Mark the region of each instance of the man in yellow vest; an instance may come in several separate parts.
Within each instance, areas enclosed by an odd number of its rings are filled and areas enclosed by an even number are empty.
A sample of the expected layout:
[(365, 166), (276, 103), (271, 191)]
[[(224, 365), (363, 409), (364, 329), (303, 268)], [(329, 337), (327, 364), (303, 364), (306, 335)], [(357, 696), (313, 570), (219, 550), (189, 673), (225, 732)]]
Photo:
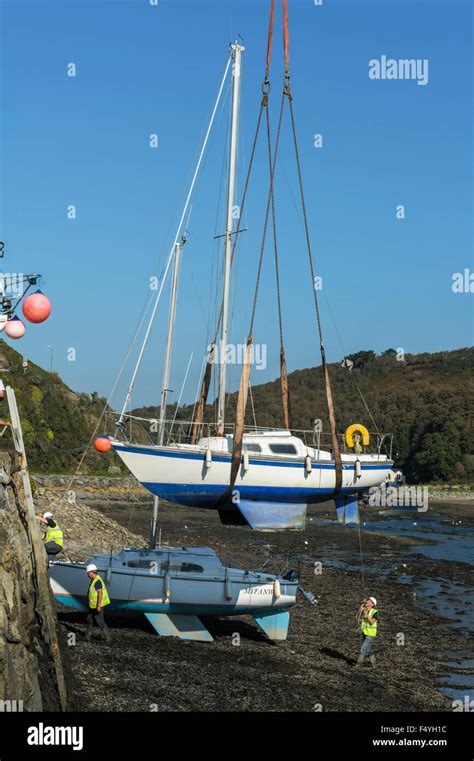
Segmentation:
[(103, 632), (108, 644), (111, 640), (110, 632), (104, 620), (103, 608), (111, 602), (104, 582), (100, 575), (97, 572), (97, 566), (94, 564), (89, 564), (86, 569), (90, 582), (88, 590), (88, 597), (89, 613), (87, 617), (87, 625), (85, 637), (87, 642), (91, 639), (94, 625), (97, 625)]
[(366, 657), (368, 657), (373, 668), (375, 668), (376, 660), (373, 650), (374, 641), (377, 634), (377, 626), (378, 612), (376, 607), (377, 602), (375, 597), (371, 597), (363, 602), (359, 610), (361, 632), (363, 636), (363, 641), (360, 653), (357, 660), (356, 667), (360, 667), (364, 662)]
[(36, 515), (37, 519), (41, 524), (45, 526), (44, 541), (45, 549), (48, 557), (48, 561), (63, 550), (64, 540), (63, 532), (58, 523), (55, 521), (51, 512), (45, 512), (42, 516)]

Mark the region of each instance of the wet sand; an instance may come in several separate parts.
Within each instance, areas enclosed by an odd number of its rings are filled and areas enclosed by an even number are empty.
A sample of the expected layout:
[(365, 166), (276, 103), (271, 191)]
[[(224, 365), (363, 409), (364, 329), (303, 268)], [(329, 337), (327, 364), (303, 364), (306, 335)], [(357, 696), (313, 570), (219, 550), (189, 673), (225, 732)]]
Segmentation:
[[(453, 711), (453, 692), (443, 693), (450, 680), (453, 688), (473, 677), (465, 654), (469, 652), (470, 601), (461, 595), (450, 596), (452, 590), (473, 587), (473, 568), (465, 562), (426, 557), (418, 539), (401, 532), (395, 535), (372, 527), (397, 524), (402, 518), (381, 514), (380, 508), (364, 508), (360, 533), (363, 561), (361, 566), (358, 530), (336, 524), (332, 502), (311, 508), (306, 532), (262, 533), (239, 527), (223, 527), (215, 513), (167, 505), (161, 512), (162, 541), (174, 545), (212, 546), (226, 564), (257, 570), (270, 555), (267, 571), (279, 573), (285, 566), (300, 568), (302, 586), (316, 595), (319, 605), (312, 607), (300, 597), (292, 612), (287, 642), (270, 643), (250, 617), (204, 620), (216, 641), (209, 644), (157, 637), (145, 618), (109, 618), (113, 639), (111, 647), (98, 638), (87, 644), (83, 640), (84, 616), (57, 606), (63, 635), (76, 633), (76, 645), (66, 647), (73, 710), (138, 711), (416, 711)], [(353, 669), (361, 642), (354, 617), (363, 596), (376, 595), (381, 619), (376, 645), (377, 668)], [(423, 521), (439, 516), (438, 521), (465, 542), (474, 525), (472, 503), (461, 504), (433, 502), (428, 513), (408, 519), (423, 528)], [(97, 509), (130, 530), (147, 538), (152, 502), (107, 504)], [(322, 562), (322, 573), (315, 573), (315, 562)], [(433, 588), (423, 592), (425, 582), (433, 582)], [(440, 616), (440, 590), (445, 608)], [(462, 520), (458, 530), (452, 523)]]

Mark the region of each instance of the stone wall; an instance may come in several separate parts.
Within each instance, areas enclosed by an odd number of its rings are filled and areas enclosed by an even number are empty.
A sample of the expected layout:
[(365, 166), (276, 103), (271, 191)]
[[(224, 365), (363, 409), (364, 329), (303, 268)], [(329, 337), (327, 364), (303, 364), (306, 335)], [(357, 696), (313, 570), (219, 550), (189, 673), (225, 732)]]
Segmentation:
[(84, 487), (99, 489), (136, 490), (141, 490), (148, 493), (132, 475), (128, 477), (117, 477), (80, 475), (73, 477), (69, 475), (51, 475), (32, 475), (32, 481), (41, 487), (51, 488), (58, 487), (67, 488), (73, 479), (73, 488)]
[[(0, 451), (0, 701), (23, 701), (13, 705), (13, 710), (38, 711), (61, 709), (57, 683), (56, 671), (49, 644), (51, 620), (55, 624), (55, 618), (52, 594), (46, 595), (40, 590), (19, 476), (13, 474), (17, 466), (14, 454)], [(1, 703), (0, 710), (10, 710), (11, 703)], [(16, 488), (18, 500), (11, 485), (12, 480)], [(46, 554), (43, 560), (46, 566)]]

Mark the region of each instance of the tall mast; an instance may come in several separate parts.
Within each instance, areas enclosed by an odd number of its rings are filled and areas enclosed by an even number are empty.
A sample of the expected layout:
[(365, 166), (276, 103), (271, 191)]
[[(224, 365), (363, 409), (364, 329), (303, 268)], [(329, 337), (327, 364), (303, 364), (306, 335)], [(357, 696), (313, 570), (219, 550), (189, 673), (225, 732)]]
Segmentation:
[(127, 393), (124, 401), (119, 419), (117, 422), (117, 427), (123, 427), (123, 423), (128, 405), (131, 399), (137, 377), (149, 338), (168, 273), (174, 254), (175, 247), (178, 242), (182, 227), (194, 189), (215, 118), (231, 62), (232, 57), (230, 54), (219, 89), (217, 97), (206, 133), (198, 160), (184, 206), (172, 248), (169, 253), (163, 273), (160, 279), (160, 286), (158, 291), (139, 354), (135, 366)]
[(180, 241), (175, 245), (174, 252), (170, 304), (169, 311), (165, 359), (163, 373), (158, 430), (158, 444), (163, 446), (164, 440), (166, 409), (170, 375), (175, 323), (179, 275), (181, 259), (181, 251), (187, 239), (184, 234)]
[(230, 283), (231, 257), (236, 174), (240, 97), (241, 71), (241, 55), (245, 48), (237, 43), (231, 45), (233, 61), (232, 73), (233, 77), (231, 115), (230, 150), (227, 205), (227, 216), (225, 238), (223, 302), (221, 338), (219, 353), (219, 385), (216, 435), (222, 436), (224, 432), (226, 380), (226, 367), (225, 358), (228, 339), (229, 299)]

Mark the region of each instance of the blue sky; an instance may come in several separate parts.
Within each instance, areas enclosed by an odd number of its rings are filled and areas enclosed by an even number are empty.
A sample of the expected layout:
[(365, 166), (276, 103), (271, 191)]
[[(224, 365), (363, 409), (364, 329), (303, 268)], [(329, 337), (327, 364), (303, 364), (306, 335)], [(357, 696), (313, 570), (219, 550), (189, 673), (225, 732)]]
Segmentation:
[[(159, 273), (173, 239), (179, 208), (226, 62), (228, 43), (240, 33), (245, 43), (238, 184), (241, 189), (261, 95), (269, 3), (234, 0), (207, 2), (172, 0), (121, 2), (28, 2), (3, 0), (1, 7), (1, 237), (8, 247), (3, 272), (41, 272), (54, 310), (48, 323), (28, 327), (27, 337), (13, 346), (44, 367), (48, 367), (48, 345), (54, 346), (54, 367), (72, 388), (107, 395), (120, 368), (148, 292), (149, 278)], [(319, 7), (311, 0), (290, 0), (291, 80), (316, 268), (323, 279), (321, 306), (327, 353), (331, 362), (360, 349), (404, 348), (406, 352), (437, 351), (472, 344), (472, 293), (452, 293), (452, 274), (472, 269), (472, 7), (470, 2), (326, 1)], [(191, 351), (195, 351), (183, 400), (193, 400), (215, 308), (223, 252), (213, 238), (224, 231), (224, 188), (221, 183), (227, 127), (228, 99), (224, 103), (195, 197), (184, 255), (172, 383), (177, 398)], [(294, 204), (298, 191), (288, 120), (284, 126), (276, 190), (287, 357), (290, 370), (320, 364), (300, 210)], [(268, 184), (265, 143), (260, 141), (235, 272), (232, 329), (233, 341), (242, 342), (247, 331)], [(254, 340), (268, 345), (267, 369), (253, 372), (254, 385), (276, 377), (278, 365), (278, 335), (271, 247), (267, 249)], [(160, 310), (133, 399), (135, 405), (159, 400), (167, 299)], [(396, 59), (412, 58), (429, 60), (429, 81), (425, 87), (412, 80), (370, 80), (369, 60), (383, 55)], [(281, 19), (278, 8), (271, 78), (271, 111), (274, 119), (280, 101), (282, 69)], [(158, 133), (159, 148), (149, 148), (149, 134)], [(76, 204), (77, 219), (67, 219), (67, 205)], [(406, 219), (396, 219), (396, 205), (405, 204)], [(314, 148), (314, 134), (323, 134), (323, 148)], [(69, 78), (65, 69), (73, 61), (78, 75)], [(236, 388), (239, 369), (233, 367), (230, 382)], [(68, 362), (68, 348), (76, 349), (76, 362)], [(119, 405), (125, 390), (121, 383), (115, 402)]]

